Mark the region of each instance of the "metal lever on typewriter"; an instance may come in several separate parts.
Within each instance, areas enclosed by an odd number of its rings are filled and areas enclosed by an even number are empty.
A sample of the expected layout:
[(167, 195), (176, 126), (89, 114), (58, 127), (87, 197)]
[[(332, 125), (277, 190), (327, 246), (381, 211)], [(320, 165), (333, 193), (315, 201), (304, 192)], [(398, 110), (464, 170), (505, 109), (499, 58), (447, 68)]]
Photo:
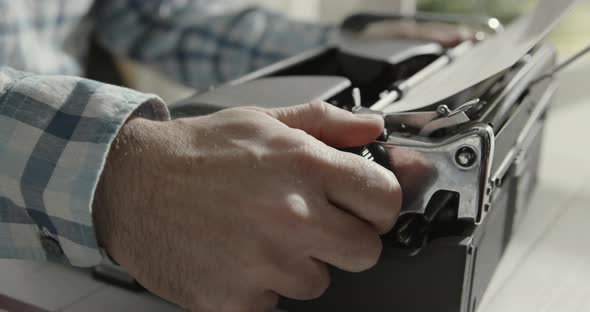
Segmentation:
[(385, 122), (385, 131), (382, 137), (382, 141), (386, 141), (387, 137), (393, 132), (410, 133), (415, 133), (423, 137), (427, 137), (439, 130), (459, 125), (471, 121), (468, 113), (470, 110), (478, 108), (485, 104), (479, 99), (472, 100), (452, 110), (446, 105), (439, 105), (436, 111), (414, 112), (410, 112), (390, 114), (385, 114), (379, 111), (362, 107), (360, 97), (360, 91), (354, 88), (353, 93), (355, 104), (353, 109), (353, 113), (358, 114), (375, 114), (383, 117)]
[[(366, 146), (345, 150), (345, 151), (357, 154), (384, 167), (393, 172), (401, 168), (394, 168), (396, 159), (391, 159), (391, 150), (387, 150), (387, 142), (392, 134), (400, 135), (411, 134), (427, 137), (439, 130), (457, 126), (470, 121), (469, 111), (477, 108), (482, 104), (479, 99), (472, 100), (460, 106), (454, 110), (449, 109), (447, 105), (440, 105), (436, 111), (398, 113), (394, 114), (385, 114), (381, 112), (361, 107), (361, 97), (359, 89), (355, 89), (352, 94), (356, 105), (352, 112), (356, 114), (375, 114), (383, 117), (385, 122), (385, 131), (376, 141)], [(447, 215), (452, 210), (444, 210), (448, 205), (456, 206), (457, 194), (448, 192), (434, 193), (433, 201), (422, 214), (408, 214), (402, 215), (393, 231), (384, 237), (388, 244), (400, 249), (406, 250), (412, 255), (417, 254), (428, 241), (432, 231), (440, 223), (444, 224), (447, 220), (456, 220), (457, 216)], [(403, 179), (399, 179), (404, 189)]]
[(551, 72), (544, 75), (538, 78), (534, 81), (533, 80), (532, 84), (536, 84), (536, 83), (553, 76), (561, 71), (590, 52), (590, 45), (589, 45), (584, 48), (578, 52), (555, 67)]

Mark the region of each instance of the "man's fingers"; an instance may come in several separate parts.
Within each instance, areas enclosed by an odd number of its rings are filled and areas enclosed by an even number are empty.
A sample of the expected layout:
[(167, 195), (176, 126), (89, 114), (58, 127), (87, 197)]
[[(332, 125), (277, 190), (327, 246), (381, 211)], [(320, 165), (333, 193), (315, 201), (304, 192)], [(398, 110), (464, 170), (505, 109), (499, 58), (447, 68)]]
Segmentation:
[(340, 109), (332, 105), (321, 102), (315, 102), (307, 104), (270, 110), (267, 112), (272, 116), (276, 118), (283, 123), (290, 127), (302, 130), (319, 140), (331, 146), (338, 147), (352, 147), (364, 145), (374, 140), (382, 133), (384, 125), (383, 119), (379, 116), (367, 115), (355, 115), (350, 112)]
[(220, 306), (213, 306), (200, 304), (198, 303), (189, 308), (194, 312), (215, 312), (224, 311), (247, 312), (274, 312), (279, 300), (278, 294), (272, 291), (262, 291), (255, 288), (253, 289), (240, 289), (224, 302), (218, 304)]
[(231, 309), (231, 311), (257, 312), (274, 312), (279, 300), (279, 295), (272, 291), (266, 291), (260, 294), (255, 294), (247, 295), (243, 301), (236, 305), (235, 309)]
[(298, 300), (310, 300), (318, 298), (326, 291), (330, 284), (330, 276), (326, 264), (314, 259), (305, 257), (305, 254), (300, 255), (304, 257), (291, 257), (290, 261), (284, 261), (280, 263), (277, 272), (273, 272), (274, 281), (272, 281), (274, 290), (280, 295), (287, 298)]
[(377, 232), (372, 226), (328, 203), (324, 209), (318, 209), (318, 215), (314, 221), (314, 225), (310, 227), (310, 235), (313, 239), (309, 247), (311, 256), (321, 261), (348, 272), (362, 272), (374, 266), (377, 262), (380, 256), (382, 248), (381, 240)]
[(421, 152), (402, 147), (388, 147), (387, 152), (390, 156), (390, 165), (398, 180), (403, 190), (404, 199), (411, 203), (422, 194), (426, 189), (430, 187), (433, 182), (439, 174), (431, 160), (427, 159)]
[(385, 234), (391, 230), (400, 212), (402, 201), (402, 192), (396, 177), (386, 169), (357, 155), (341, 152), (335, 152), (329, 161), (331, 165), (324, 168), (323, 182), (324, 190), (328, 199), (334, 204), (342, 209), (374, 226), (380, 234)]

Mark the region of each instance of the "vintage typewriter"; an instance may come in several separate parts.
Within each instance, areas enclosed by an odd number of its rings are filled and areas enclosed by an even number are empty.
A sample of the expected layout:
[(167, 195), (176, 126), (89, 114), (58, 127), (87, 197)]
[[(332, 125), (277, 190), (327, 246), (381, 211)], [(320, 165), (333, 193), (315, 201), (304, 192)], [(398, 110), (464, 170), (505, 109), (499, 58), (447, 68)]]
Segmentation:
[(343, 33), (337, 45), (304, 53), (212, 90), (200, 93), (171, 107), (175, 117), (207, 114), (227, 108), (244, 105), (279, 107), (321, 100), (359, 114), (377, 114), (384, 117), (386, 132), (374, 144), (349, 150), (399, 173), (404, 170), (412, 173), (399, 175), (405, 198), (402, 213), (394, 230), (383, 237), (384, 247), (382, 258), (376, 267), (367, 272), (354, 274), (333, 270), (331, 287), (322, 298), (309, 302), (283, 301), (280, 308), (287, 311), (371, 311), (424, 312), (428, 311), (471, 312), (475, 311), (535, 187), (546, 116), (556, 89), (553, 73), (556, 68), (556, 51), (541, 40), (574, 1), (541, 0), (537, 8), (505, 28), (494, 18), (419, 14), (410, 18), (417, 21), (435, 21), (470, 25), (477, 37), (446, 50), (437, 43), (412, 40), (390, 40), (364, 39), (354, 34), (369, 24), (392, 18), (409, 18), (397, 16), (355, 15), (343, 23)]

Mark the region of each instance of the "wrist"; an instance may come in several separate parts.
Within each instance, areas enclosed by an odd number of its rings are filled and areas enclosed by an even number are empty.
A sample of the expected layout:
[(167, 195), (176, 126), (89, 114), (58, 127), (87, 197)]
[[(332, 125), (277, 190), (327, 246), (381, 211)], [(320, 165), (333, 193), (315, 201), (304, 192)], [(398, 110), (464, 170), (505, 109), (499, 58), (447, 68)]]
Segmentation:
[(124, 210), (130, 208), (125, 203), (135, 199), (138, 187), (134, 181), (138, 181), (137, 172), (142, 167), (140, 154), (142, 149), (142, 128), (145, 123), (152, 121), (133, 116), (125, 123), (112, 143), (102, 172), (97, 186), (92, 207), (95, 232), (98, 243), (116, 263), (125, 263), (121, 250), (122, 230), (121, 218), (125, 218)]

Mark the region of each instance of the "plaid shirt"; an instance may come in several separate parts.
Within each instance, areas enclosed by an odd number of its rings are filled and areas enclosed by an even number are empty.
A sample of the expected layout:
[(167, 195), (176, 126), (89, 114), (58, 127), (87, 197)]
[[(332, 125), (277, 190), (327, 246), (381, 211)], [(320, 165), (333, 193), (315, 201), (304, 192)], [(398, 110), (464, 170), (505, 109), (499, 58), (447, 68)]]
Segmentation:
[(81, 73), (78, 61), (83, 54), (85, 21), (96, 31), (102, 44), (112, 52), (153, 66), (179, 81), (191, 86), (202, 88), (235, 78), (257, 68), (327, 42), (335, 32), (333, 27), (295, 22), (275, 13), (258, 8), (238, 9), (232, 1), (218, 0), (98, 0), (94, 3), (90, 0), (0, 0), (0, 258), (13, 258), (57, 261), (79, 266), (93, 266), (101, 261), (93, 227), (91, 208), (94, 192), (110, 146), (123, 123), (132, 114), (158, 120), (169, 119), (165, 104), (155, 96), (75, 77)]

